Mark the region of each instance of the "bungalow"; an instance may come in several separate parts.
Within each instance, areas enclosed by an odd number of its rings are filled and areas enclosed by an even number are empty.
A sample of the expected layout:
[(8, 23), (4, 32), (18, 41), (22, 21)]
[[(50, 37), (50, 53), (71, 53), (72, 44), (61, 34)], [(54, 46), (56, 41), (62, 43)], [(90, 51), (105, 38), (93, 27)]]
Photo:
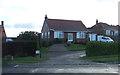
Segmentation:
[(41, 32), (42, 39), (53, 40), (56, 38), (61, 39), (62, 39), (67, 42), (76, 42), (85, 41), (86, 39), (87, 28), (85, 26), (82, 22), (82, 21), (67, 20), (59, 19), (49, 19), (46, 14), (45, 18)]
[(99, 35), (109, 36), (110, 37), (114, 39), (118, 39), (115, 37), (118, 37), (118, 26), (119, 28), (118, 24), (117, 26), (112, 25), (108, 25), (107, 23), (98, 22), (98, 20), (96, 20), (96, 24), (90, 28), (88, 28), (88, 30)]
[(90, 28), (89, 29), (90, 31), (95, 32), (98, 34), (109, 36), (118, 36), (118, 24), (117, 26), (111, 25), (109, 25), (106, 23), (99, 22), (98, 24), (98, 20), (96, 20), (96, 24)]

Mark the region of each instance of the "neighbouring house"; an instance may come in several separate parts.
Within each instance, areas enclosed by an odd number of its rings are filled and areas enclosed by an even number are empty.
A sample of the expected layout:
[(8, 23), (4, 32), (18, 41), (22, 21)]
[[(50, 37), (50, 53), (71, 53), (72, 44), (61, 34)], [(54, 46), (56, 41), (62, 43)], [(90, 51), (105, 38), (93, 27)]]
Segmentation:
[(98, 24), (98, 20), (96, 20), (96, 24), (90, 28), (88, 28), (89, 30), (98, 34), (109, 36), (117, 36), (118, 34), (118, 24), (117, 26), (111, 25), (109, 25), (106, 23), (99, 22)]
[(6, 42), (12, 42), (18, 39), (16, 38), (18, 37), (7, 37), (6, 40)]
[(98, 35), (101, 35), (108, 36), (114, 39), (115, 40), (119, 39), (118, 38), (118, 33), (119, 35), (118, 30), (119, 25), (113, 26), (115, 25), (109, 25), (106, 23), (98, 22), (98, 20), (96, 20), (96, 24), (90, 28), (88, 28), (88, 30)]
[(4, 26), (4, 21), (1, 21), (1, 30), (2, 34), (1, 32), (2, 36), (2, 41), (4, 42), (6, 39), (7, 38)]
[(53, 40), (57, 38), (58, 39), (63, 39), (64, 42), (77, 42), (86, 41), (87, 37), (86, 38), (87, 29), (85, 25), (84, 25), (82, 21), (69, 20), (57, 19), (49, 19), (46, 15), (45, 18), (41, 32), (42, 39), (49, 40)]
[(0, 24), (1, 30), (1, 34), (2, 42), (14, 41), (12, 40), (17, 38), (13, 37), (7, 37), (6, 34), (4, 26), (4, 21), (1, 21), (1, 26)]

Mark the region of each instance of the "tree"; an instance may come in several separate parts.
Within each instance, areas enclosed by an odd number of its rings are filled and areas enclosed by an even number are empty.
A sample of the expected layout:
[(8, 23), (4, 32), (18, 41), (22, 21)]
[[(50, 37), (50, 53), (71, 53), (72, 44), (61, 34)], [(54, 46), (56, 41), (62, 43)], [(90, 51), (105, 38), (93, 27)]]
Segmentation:
[(17, 36), (17, 39), (21, 40), (25, 40), (36, 41), (37, 45), (37, 49), (41, 48), (40, 47), (40, 36), (38, 32), (30, 31), (24, 31), (26, 32), (22, 32), (18, 35), (20, 36)]
[[(24, 48), (24, 49), (28, 49), (26, 50), (28, 53), (28, 50), (30, 51), (29, 47), (30, 48), (31, 47), (31, 49), (35, 50), (36, 49), (40, 49), (40, 36), (38, 32), (30, 31), (24, 31), (26, 32), (22, 32), (18, 35), (20, 36), (17, 36), (17, 39), (20, 40), (24, 40), (30, 42), (31, 40), (31, 43), (27, 44)], [(31, 45), (32, 46), (34, 47), (32, 49)], [(32, 52), (33, 51), (29, 52), (32, 53)]]
[(22, 32), (18, 35), (20, 36), (17, 36), (17, 39), (22, 40), (34, 40), (34, 41), (38, 40), (38, 32), (30, 31), (24, 31), (26, 32)]

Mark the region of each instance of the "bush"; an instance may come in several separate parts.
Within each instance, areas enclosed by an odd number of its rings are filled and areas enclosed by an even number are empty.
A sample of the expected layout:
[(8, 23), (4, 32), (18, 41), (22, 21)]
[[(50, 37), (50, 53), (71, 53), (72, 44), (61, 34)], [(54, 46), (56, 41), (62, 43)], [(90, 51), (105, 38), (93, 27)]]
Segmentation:
[(77, 40), (76, 39), (75, 44), (81, 44), (86, 45), (87, 41), (85, 40)]
[(108, 43), (110, 42), (105, 42), (91, 41), (93, 42), (88, 42), (86, 48), (86, 55), (89, 56), (98, 56), (107, 55), (111, 55), (118, 54), (118, 42), (114, 42)]
[(50, 40), (43, 40), (42, 43), (42, 47), (47, 47), (52, 45), (54, 43)]
[(48, 47), (49, 45), (49, 41), (47, 40), (43, 40), (42, 43), (42, 47)]
[(53, 43), (58, 44), (59, 43), (63, 43), (64, 40), (63, 39), (55, 38), (53, 41)]

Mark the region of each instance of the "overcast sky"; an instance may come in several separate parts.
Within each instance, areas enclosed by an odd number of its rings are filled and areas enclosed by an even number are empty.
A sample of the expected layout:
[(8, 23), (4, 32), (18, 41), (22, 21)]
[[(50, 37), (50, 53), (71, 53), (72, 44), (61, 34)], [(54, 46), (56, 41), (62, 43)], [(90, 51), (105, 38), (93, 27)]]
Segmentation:
[(41, 32), (42, 24), (43, 26), (44, 18), (45, 14), (47, 14), (48, 18), (55, 19), (61, 19), (76, 20), (80, 20), (87, 26), (85, 27), (89, 27), (94, 26), (97, 18), (99, 22), (102, 22), (114, 25), (117, 25), (118, 23), (118, 1), (120, 0), (0, 0), (0, 21), (4, 21), (5, 25), (5, 30), (8, 37), (14, 37), (18, 36), (21, 31), (34, 31)]

